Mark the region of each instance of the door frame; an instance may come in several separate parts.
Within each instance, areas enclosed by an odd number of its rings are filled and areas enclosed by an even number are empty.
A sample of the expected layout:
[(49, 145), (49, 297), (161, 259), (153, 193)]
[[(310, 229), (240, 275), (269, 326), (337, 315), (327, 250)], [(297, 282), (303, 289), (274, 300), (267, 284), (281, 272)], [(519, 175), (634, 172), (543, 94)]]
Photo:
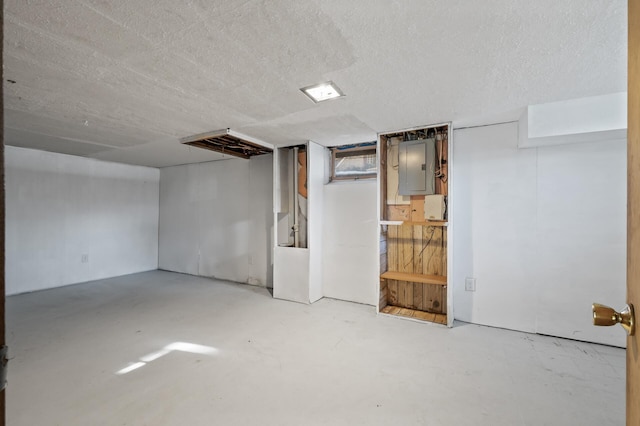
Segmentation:
[[(378, 172), (376, 178), (376, 192), (377, 242), (382, 234), (382, 224), (383, 212), (386, 207), (386, 189), (383, 197), (382, 187), (387, 185), (386, 172), (386, 154), (384, 164), (381, 162), (382, 151), (388, 148), (382, 144), (381, 137), (391, 133), (398, 133), (439, 127), (448, 126), (447, 152), (447, 164), (448, 168), (447, 179), (447, 203), (446, 207), (447, 213), (447, 249), (446, 253), (447, 259), (447, 288), (446, 292), (447, 300), (447, 327), (452, 328), (454, 320), (454, 289), (452, 280), (453, 276), (453, 223), (454, 211), (452, 207), (452, 198), (450, 195), (453, 185), (452, 171), (453, 155), (453, 121), (437, 123), (406, 128), (389, 130), (377, 133), (376, 138), (376, 145)], [(376, 292), (376, 313), (380, 315), (380, 296), (381, 288), (379, 279), (375, 280)], [(380, 247), (378, 242), (377, 260), (376, 263), (376, 271), (380, 274)], [(411, 320), (411, 318), (403, 317), (401, 318)]]
[[(628, 79), (627, 156), (627, 171), (628, 175), (627, 188), (628, 201), (627, 209), (627, 303), (635, 305), (636, 313), (636, 323), (640, 317), (640, 263), (637, 259), (640, 255), (640, 74), (640, 0), (628, 0)], [(640, 332), (636, 331), (635, 336), (627, 336), (626, 365), (626, 425), (631, 426), (640, 425)]]
[[(5, 173), (4, 164), (4, 120), (3, 89), (3, 85), (0, 83), (0, 184), (0, 296), (0, 346), (6, 345), (5, 334), (5, 188), (4, 177)], [(4, 36), (3, 26), (4, 18), (3, 13), (4, 9), (3, 0), (0, 0), (0, 67), (3, 67), (3, 42)], [(0, 426), (5, 426), (6, 412), (5, 400), (6, 394), (5, 389), (0, 390)], [(0, 359), (0, 363), (4, 363), (5, 359)], [(3, 382), (0, 386), (4, 386)]]

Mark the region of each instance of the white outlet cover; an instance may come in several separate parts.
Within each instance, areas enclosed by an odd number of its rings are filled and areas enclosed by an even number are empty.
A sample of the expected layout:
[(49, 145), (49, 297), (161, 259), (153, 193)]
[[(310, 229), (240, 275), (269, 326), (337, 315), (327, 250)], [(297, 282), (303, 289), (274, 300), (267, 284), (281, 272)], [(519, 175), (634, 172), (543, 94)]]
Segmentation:
[(476, 288), (476, 279), (474, 278), (469, 277), (465, 278), (465, 291), (468, 291), (475, 292)]

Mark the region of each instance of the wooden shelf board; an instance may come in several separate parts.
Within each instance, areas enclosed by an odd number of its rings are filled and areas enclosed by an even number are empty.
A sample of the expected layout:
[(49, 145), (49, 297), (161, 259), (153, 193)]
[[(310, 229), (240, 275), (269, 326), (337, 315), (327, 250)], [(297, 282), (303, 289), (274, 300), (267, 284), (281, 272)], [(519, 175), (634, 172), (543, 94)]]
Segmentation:
[(402, 281), (412, 282), (416, 282), (428, 284), (447, 285), (447, 277), (445, 276), (427, 275), (421, 274), (398, 272), (392, 271), (388, 271), (381, 274), (381, 278)]
[(446, 314), (433, 313), (406, 308), (404, 308), (388, 305), (380, 310), (381, 313), (398, 316), (406, 317), (419, 320), (425, 321), (432, 322), (445, 325), (447, 324), (447, 318)]
[(449, 223), (446, 221), (425, 221), (421, 222), (407, 221), (397, 221), (381, 220), (380, 223), (381, 225), (400, 226), (429, 226), (446, 227)]

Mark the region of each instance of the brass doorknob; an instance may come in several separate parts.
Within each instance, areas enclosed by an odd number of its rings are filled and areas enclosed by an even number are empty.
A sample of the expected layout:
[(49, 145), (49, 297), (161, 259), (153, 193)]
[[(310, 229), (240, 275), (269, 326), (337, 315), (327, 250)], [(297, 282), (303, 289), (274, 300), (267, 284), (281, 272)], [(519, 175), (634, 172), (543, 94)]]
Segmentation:
[(596, 326), (611, 326), (619, 323), (627, 331), (628, 335), (633, 336), (635, 333), (635, 318), (633, 305), (628, 305), (619, 313), (607, 306), (596, 303), (593, 303), (592, 307), (593, 317), (593, 324)]

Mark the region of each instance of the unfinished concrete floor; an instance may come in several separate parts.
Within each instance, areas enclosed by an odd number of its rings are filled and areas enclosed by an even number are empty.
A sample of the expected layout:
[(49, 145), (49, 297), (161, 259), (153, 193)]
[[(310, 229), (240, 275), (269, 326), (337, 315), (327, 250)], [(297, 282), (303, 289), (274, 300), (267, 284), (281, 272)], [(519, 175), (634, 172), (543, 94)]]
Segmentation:
[(272, 299), (266, 289), (165, 272), (154, 271), (7, 298), (7, 326), (10, 357), (7, 397), (9, 426), (67, 425), (412, 425), (620, 425), (624, 423), (625, 352), (621, 349), (460, 323), (453, 329), (377, 315), (373, 307), (326, 299), (310, 306)]

